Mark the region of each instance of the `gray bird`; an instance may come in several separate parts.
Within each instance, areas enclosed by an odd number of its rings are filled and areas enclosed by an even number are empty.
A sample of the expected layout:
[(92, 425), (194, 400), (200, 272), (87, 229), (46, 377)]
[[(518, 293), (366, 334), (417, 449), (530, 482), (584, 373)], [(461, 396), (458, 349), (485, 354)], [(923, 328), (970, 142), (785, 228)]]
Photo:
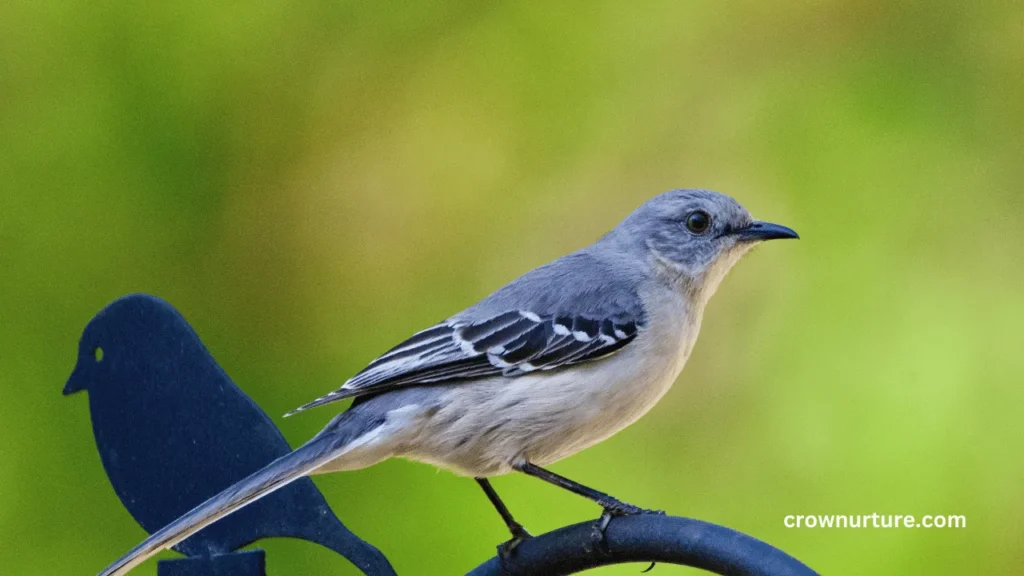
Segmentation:
[(648, 512), (541, 468), (606, 439), (637, 420), (657, 403), (681, 372), (697, 338), (705, 306), (730, 268), (754, 245), (764, 240), (799, 237), (788, 227), (754, 220), (744, 208), (728, 196), (705, 190), (674, 190), (652, 198), (596, 243), (526, 273), (473, 306), (415, 335), (379, 357), (337, 389), (291, 413), (355, 397), (350, 409), (338, 415), (310, 441), (210, 499), (158, 531), (103, 571), (100, 576), (123, 574), (161, 550), (174, 546), (205, 526), (302, 477), (312, 474), (364, 468), (395, 456), (428, 463), (477, 479), (513, 534), (512, 545), (529, 535), (503, 505), (486, 478), (519, 470), (595, 501), (604, 509), (602, 529), (610, 517)]

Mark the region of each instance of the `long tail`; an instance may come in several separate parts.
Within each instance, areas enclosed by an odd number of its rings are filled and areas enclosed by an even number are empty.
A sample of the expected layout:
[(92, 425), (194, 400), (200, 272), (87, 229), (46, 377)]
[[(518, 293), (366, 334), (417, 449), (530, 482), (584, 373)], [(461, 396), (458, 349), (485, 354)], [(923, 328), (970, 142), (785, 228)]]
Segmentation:
[(345, 442), (334, 434), (322, 433), (294, 451), (279, 458), (258, 471), (209, 499), (152, 535), (101, 572), (99, 576), (116, 576), (123, 575), (152, 556), (181, 542), (212, 523), (312, 472), (345, 451)]

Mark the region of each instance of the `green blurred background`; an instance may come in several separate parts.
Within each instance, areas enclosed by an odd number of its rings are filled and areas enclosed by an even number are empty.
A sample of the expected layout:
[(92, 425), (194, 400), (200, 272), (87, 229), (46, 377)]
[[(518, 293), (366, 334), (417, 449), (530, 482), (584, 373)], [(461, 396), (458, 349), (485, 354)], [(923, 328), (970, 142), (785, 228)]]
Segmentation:
[[(6, 0), (0, 4), (0, 561), (4, 574), (93, 574), (144, 537), (109, 487), (93, 444), (85, 396), (61, 397), (83, 325), (107, 302), (133, 290), (159, 294), (181, 309), (234, 380), (272, 414), (294, 445), (312, 436), (334, 412), (318, 411), (284, 421), (277, 416), (331, 389), (399, 339), (474, 302), (526, 270), (590, 242), (653, 194), (675, 187), (706, 187), (733, 194), (757, 216), (795, 227), (804, 239), (761, 247), (732, 272), (707, 312), (701, 341), (676, 387), (645, 420), (552, 469), (640, 505), (728, 525), (773, 543), (827, 574), (1019, 574), (1024, 560), (1024, 356), (1020, 349), (1024, 319), (1024, 8), (1013, 2), (756, 1), (513, 3), (454, 2), (151, 3)], [(460, 574), (490, 556), (506, 530), (474, 483), (414, 462), (391, 461), (363, 471), (317, 478), (341, 519), (388, 554), (401, 574)], [(596, 507), (528, 477), (501, 477), (494, 483), (519, 518), (535, 533), (597, 516)], [(782, 526), (786, 514), (871, 514), (966, 514), (968, 529), (793, 530)], [(344, 560), (312, 544), (280, 540), (265, 542), (271, 574), (356, 573)], [(600, 574), (635, 574), (636, 565), (598, 570)], [(660, 565), (657, 574), (693, 574), (689, 569)]]

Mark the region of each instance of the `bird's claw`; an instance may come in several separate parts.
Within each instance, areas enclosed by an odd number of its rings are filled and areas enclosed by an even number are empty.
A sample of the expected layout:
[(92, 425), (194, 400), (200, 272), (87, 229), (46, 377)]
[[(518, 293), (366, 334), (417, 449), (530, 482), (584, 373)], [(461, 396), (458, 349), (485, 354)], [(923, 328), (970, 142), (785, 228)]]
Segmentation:
[(618, 500), (612, 500), (600, 503), (604, 511), (604, 515), (609, 515), (613, 517), (624, 516), (653, 514), (654, 515), (665, 515), (665, 511), (644, 509)]
[(592, 536), (599, 548), (607, 551), (606, 530), (612, 519), (616, 517), (648, 514), (659, 515), (665, 515), (665, 511), (644, 509), (616, 500), (600, 502), (603, 509), (603, 513), (593, 526)]
[(497, 546), (499, 557), (504, 560), (510, 557), (514, 553), (516, 548), (524, 541), (533, 537), (521, 524), (515, 524), (508, 526), (513, 538)]

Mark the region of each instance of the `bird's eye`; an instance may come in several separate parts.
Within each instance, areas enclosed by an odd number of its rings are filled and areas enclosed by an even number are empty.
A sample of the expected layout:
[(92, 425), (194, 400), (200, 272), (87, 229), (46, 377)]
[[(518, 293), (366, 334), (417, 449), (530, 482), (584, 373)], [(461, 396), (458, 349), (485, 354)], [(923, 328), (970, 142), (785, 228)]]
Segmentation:
[(104, 350), (100, 347), (96, 347), (93, 351), (93, 357), (96, 362), (102, 362), (104, 355)]
[(686, 218), (685, 223), (688, 230), (695, 234), (703, 234), (711, 227), (711, 218), (706, 212), (697, 210), (691, 213)]

